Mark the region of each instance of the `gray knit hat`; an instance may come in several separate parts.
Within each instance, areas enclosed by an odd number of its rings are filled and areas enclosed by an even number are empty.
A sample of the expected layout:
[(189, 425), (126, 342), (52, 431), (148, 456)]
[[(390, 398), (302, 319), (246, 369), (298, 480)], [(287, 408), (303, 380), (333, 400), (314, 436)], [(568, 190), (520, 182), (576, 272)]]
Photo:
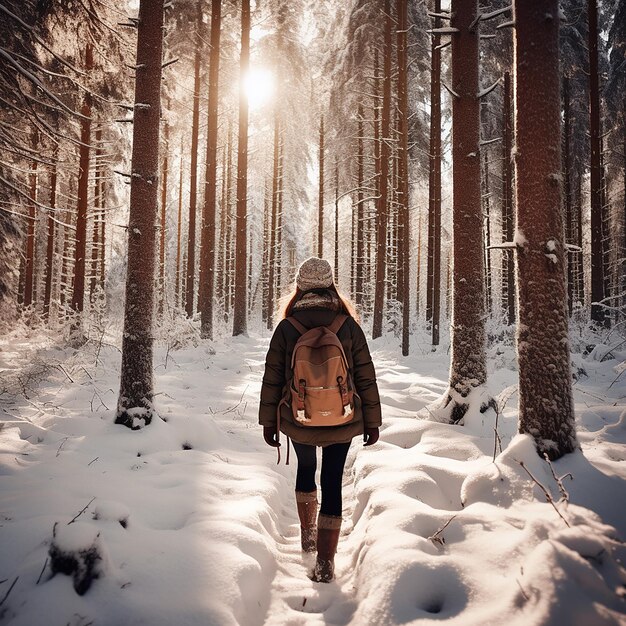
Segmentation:
[(328, 261), (315, 257), (311, 257), (302, 263), (299, 268), (296, 278), (296, 285), (302, 291), (306, 291), (318, 288), (327, 288), (333, 286), (333, 274), (332, 269)]

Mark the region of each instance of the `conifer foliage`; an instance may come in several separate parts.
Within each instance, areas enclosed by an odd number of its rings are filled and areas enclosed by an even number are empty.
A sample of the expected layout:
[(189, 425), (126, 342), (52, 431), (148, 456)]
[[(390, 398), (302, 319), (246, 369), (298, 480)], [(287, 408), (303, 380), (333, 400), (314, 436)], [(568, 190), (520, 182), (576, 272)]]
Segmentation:
[[(514, 16), (507, 0), (476, 1), (335, 0), (207, 0), (142, 0), (139, 17), (132, 2), (126, 19), (113, 3), (94, 0), (61, 3), (31, 0), (0, 0), (0, 321), (7, 330), (15, 320), (57, 331), (77, 347), (91, 340), (123, 343), (122, 373), (117, 421), (133, 428), (149, 423), (153, 416), (152, 345), (155, 340), (173, 350), (190, 342), (207, 342), (274, 329), (299, 263), (312, 254), (329, 259), (339, 290), (355, 302), (364, 331), (407, 355), (415, 349), (451, 353), (447, 391), (436, 401), (437, 418), (461, 424), (468, 411), (487, 408), (488, 358), (494, 344), (517, 342), (520, 379), (520, 430), (535, 437), (539, 450), (554, 458), (575, 448), (567, 341), (569, 320), (595, 341), (623, 334), (626, 311), (625, 127), (626, 3), (573, 0), (516, 3)], [(139, 36), (136, 62), (130, 48)], [(131, 79), (137, 79), (133, 104)]]

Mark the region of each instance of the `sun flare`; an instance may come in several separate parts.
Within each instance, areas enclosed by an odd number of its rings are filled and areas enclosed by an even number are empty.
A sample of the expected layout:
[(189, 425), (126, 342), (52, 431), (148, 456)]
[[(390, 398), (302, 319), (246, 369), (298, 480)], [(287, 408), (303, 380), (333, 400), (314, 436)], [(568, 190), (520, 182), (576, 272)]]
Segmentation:
[(274, 92), (274, 76), (271, 71), (265, 68), (251, 68), (248, 72), (244, 80), (244, 87), (250, 108), (255, 109), (260, 108), (270, 100)]

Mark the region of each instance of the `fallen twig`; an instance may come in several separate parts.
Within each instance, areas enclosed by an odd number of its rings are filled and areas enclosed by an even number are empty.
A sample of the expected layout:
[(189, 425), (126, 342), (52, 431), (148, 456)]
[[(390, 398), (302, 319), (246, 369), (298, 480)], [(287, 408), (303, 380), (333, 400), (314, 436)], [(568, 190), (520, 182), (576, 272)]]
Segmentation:
[(546, 498), (547, 502), (549, 502), (559, 516), (565, 523), (568, 527), (572, 527), (569, 523), (561, 513), (557, 507), (551, 495), (547, 490), (533, 475), (526, 467), (522, 461), (517, 461), (520, 465), (529, 476), (534, 483), (542, 490)]
[(530, 600), (529, 599), (528, 595), (527, 595), (522, 586), (519, 580), (516, 577), (516, 581), (518, 585), (520, 590), (526, 601)]
[(75, 383), (75, 382), (62, 365), (57, 363), (55, 366), (56, 367), (62, 371), (69, 380), (70, 382)]
[(573, 481), (573, 477), (571, 473), (567, 473), (561, 477), (557, 477), (552, 464), (547, 454), (544, 452), (544, 458), (548, 464), (550, 468), (553, 477), (558, 487), (561, 494), (561, 501), (569, 502), (569, 494), (565, 488), (562, 481), (568, 476)]
[(55, 456), (58, 457), (64, 445), (69, 438), (70, 437), (65, 437), (62, 441), (59, 447)]
[(47, 566), (48, 562), (48, 558), (47, 556), (43, 566), (43, 567), (38, 578), (36, 582), (36, 584), (37, 586), (40, 582), (44, 572)]
[(69, 525), (76, 521), (80, 515), (82, 515), (96, 498), (94, 496), (85, 507), (66, 525)]
[(17, 582), (20, 576), (16, 576), (16, 577), (8, 590), (5, 595), (0, 602), (0, 607), (5, 602), (13, 588)]
[(445, 543), (445, 539), (440, 535), (451, 522), (455, 519), (456, 515), (453, 515), (445, 524), (432, 535), (427, 538), (435, 544), (443, 546)]

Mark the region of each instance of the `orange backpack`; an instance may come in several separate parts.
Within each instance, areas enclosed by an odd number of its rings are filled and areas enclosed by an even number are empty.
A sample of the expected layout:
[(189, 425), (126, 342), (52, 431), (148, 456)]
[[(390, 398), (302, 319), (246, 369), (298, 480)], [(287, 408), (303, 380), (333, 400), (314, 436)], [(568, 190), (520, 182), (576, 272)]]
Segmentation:
[(293, 350), (291, 365), (293, 375), (287, 386), (286, 400), (290, 401), (294, 418), (300, 425), (313, 427), (342, 425), (351, 421), (354, 415), (353, 386), (345, 353), (342, 345), (336, 334), (347, 319), (347, 315), (338, 315), (328, 327), (320, 326), (308, 330), (293, 317), (286, 318), (301, 334)]

